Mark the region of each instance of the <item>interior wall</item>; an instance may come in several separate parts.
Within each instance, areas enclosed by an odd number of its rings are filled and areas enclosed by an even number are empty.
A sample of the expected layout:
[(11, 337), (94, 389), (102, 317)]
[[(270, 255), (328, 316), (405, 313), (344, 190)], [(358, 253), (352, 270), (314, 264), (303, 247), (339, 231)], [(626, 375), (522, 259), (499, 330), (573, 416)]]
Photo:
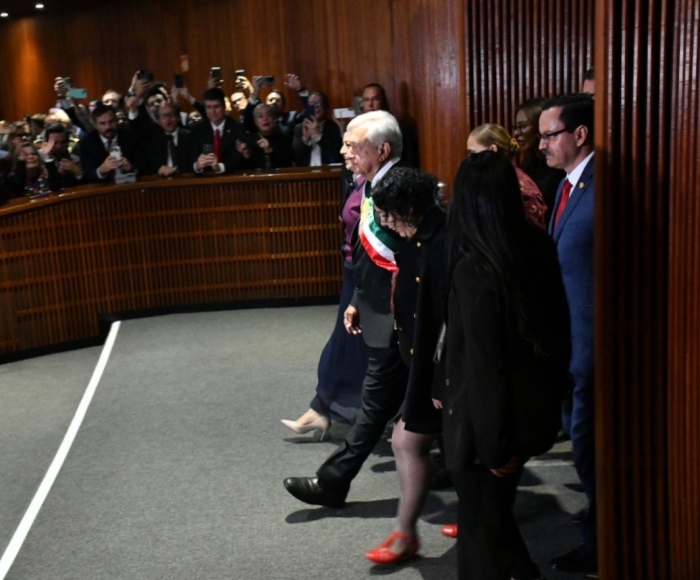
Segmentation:
[[(55, 76), (72, 76), (74, 86), (87, 88), (92, 99), (109, 87), (125, 91), (135, 70), (144, 67), (169, 84), (180, 67), (180, 54), (188, 54), (191, 69), (185, 80), (195, 96), (202, 94), (210, 66), (221, 65), (227, 93), (231, 94), (234, 71), (241, 68), (252, 74), (272, 74), (280, 81), (286, 72), (298, 73), (309, 88), (326, 91), (334, 108), (348, 106), (366, 83), (379, 82), (386, 87), (393, 113), (416, 124), (422, 166), (449, 183), (465, 154), (468, 128), (491, 120), (510, 127), (517, 102), (533, 96), (547, 96), (579, 87), (592, 53), (592, 0), (566, 1), (513, 0), (462, 2), (458, 0), (299, 0), (202, 0), (196, 3), (184, 0), (138, 2), (125, 0), (58, 15), (45, 15), (0, 24), (0, 51), (17, 56), (5, 61), (0, 93), (0, 118), (15, 120), (28, 113), (46, 111), (54, 102), (52, 87)], [(287, 92), (289, 108), (301, 106), (294, 93)]]

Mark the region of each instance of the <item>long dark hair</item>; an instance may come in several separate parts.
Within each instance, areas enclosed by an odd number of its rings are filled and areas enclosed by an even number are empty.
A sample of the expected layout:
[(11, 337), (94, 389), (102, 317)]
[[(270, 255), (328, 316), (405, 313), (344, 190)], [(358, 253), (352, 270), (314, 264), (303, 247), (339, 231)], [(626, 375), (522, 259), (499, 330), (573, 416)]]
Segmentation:
[(448, 252), (448, 270), (451, 274), (460, 259), (468, 254), (475, 256), (479, 270), (493, 273), (498, 280), (520, 334), (525, 339), (533, 343), (536, 351), (540, 351), (537, 314), (530, 309), (532, 292), (536, 291), (525, 266), (528, 260), (523, 242), (529, 237), (530, 229), (524, 211), (518, 178), (512, 165), (504, 155), (491, 151), (485, 151), (470, 156), (463, 161), (457, 173), (449, 209), (447, 238)]

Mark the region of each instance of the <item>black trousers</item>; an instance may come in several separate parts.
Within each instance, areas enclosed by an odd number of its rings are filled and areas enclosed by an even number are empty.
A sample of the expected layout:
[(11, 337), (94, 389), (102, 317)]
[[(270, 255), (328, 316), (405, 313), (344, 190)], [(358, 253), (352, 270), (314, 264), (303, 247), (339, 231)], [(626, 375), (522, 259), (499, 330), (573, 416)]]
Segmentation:
[(522, 469), (503, 478), (499, 478), (482, 465), (478, 464), (452, 472), (453, 483), (459, 499), (458, 512), (459, 531), (457, 544), (458, 556), (458, 580), (508, 580), (512, 577), (516, 580), (534, 580), (541, 577), (539, 570), (531, 560), (513, 515), (513, 508)]
[(326, 487), (340, 490), (347, 489), (376, 445), (388, 423), (398, 415), (405, 396), (408, 377), (408, 369), (402, 359), (397, 345), (387, 348), (370, 348), (368, 366), (363, 385), (361, 405), (354, 424), (343, 443), (333, 452), (317, 471), (317, 476), (321, 484)]

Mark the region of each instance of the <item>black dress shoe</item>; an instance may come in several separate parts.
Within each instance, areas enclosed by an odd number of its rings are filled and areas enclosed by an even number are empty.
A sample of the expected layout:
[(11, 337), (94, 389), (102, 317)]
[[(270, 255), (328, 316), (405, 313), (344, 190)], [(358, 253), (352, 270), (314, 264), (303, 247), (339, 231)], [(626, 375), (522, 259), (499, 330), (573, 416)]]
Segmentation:
[(313, 505), (319, 505), (334, 508), (343, 508), (345, 505), (345, 499), (349, 489), (341, 490), (329, 489), (321, 485), (316, 477), (291, 477), (284, 480), (284, 485), (288, 492), (296, 498), (303, 502)]
[(552, 568), (565, 572), (578, 573), (584, 574), (597, 572), (597, 553), (596, 551), (582, 544), (573, 550), (550, 561)]

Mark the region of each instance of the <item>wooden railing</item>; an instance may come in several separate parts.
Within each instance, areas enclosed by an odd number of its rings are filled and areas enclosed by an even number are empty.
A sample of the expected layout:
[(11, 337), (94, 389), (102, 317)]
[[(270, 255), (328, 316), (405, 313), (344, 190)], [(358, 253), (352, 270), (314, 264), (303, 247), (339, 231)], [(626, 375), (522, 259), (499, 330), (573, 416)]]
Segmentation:
[(99, 314), (159, 311), (190, 305), (213, 307), (254, 301), (330, 297), (339, 294), (342, 269), (338, 250), (342, 235), (338, 219), (340, 200), (340, 173), (337, 168), (280, 170), (267, 174), (202, 178), (186, 176), (166, 180), (148, 179), (124, 186), (86, 186), (33, 201), (15, 200), (0, 208), (0, 360), (18, 352), (97, 337), (99, 333)]

